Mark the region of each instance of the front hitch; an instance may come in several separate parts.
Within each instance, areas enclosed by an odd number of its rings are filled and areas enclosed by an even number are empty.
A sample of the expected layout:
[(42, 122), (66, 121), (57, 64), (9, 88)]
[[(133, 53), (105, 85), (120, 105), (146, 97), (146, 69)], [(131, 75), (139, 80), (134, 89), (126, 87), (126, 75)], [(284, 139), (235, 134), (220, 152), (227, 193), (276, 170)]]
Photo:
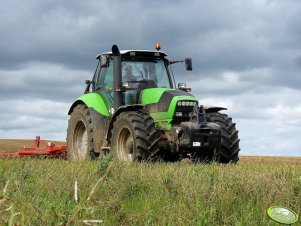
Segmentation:
[(180, 149), (184, 149), (199, 148), (206, 150), (212, 149), (216, 148), (219, 149), (221, 144), (221, 131), (220, 127), (216, 124), (214, 123), (198, 124), (191, 122), (184, 122), (180, 124), (181, 128), (181, 132), (177, 135), (179, 135), (178, 144)]
[(181, 131), (178, 135), (178, 144), (181, 149), (199, 148), (208, 150), (214, 148), (220, 148), (221, 142), (221, 128), (217, 124), (208, 122), (206, 118), (204, 106), (202, 104), (199, 109), (197, 105), (194, 108), (189, 122), (182, 122), (180, 125)]

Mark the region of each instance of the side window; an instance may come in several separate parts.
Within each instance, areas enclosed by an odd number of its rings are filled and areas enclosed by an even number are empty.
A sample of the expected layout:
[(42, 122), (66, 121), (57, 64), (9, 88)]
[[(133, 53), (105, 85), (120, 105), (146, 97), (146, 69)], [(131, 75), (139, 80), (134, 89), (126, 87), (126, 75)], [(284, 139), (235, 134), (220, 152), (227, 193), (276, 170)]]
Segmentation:
[(160, 64), (158, 63), (154, 66), (156, 66), (156, 71), (158, 83), (158, 87), (167, 88), (171, 88), (170, 83), (167, 72), (166, 71), (165, 66), (162, 61)]
[(97, 86), (97, 81), (99, 77), (100, 68), (100, 64), (98, 63), (97, 67), (94, 74), (92, 82), (92, 89), (94, 92)]
[(100, 68), (100, 72), (98, 77), (96, 81), (96, 90), (99, 89), (103, 90), (107, 92), (110, 92), (113, 88), (113, 64), (112, 60), (110, 60), (109, 67), (106, 67)]
[(107, 69), (105, 75), (104, 84), (105, 88), (109, 88), (109, 89), (113, 90), (113, 62), (110, 62), (110, 66)]

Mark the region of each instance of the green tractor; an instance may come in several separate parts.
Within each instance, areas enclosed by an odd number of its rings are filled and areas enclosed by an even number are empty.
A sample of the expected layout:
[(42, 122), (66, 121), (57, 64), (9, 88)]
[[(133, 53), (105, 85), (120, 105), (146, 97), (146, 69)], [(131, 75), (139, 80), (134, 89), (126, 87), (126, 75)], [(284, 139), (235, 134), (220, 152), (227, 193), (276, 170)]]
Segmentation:
[(210, 162), (215, 161), (223, 163), (236, 163), (239, 159), (238, 155), (240, 151), (238, 133), (231, 118), (219, 112), (227, 108), (217, 107), (205, 107), (198, 104), (198, 99), (189, 93), (191, 89), (183, 83), (176, 86), (171, 67), (172, 63), (184, 62), (187, 70), (192, 70), (191, 57), (181, 61), (171, 61), (167, 59), (167, 55), (158, 48), (154, 51), (136, 50), (119, 51), (118, 45), (112, 45), (112, 51), (101, 54), (97, 57), (98, 64), (92, 80), (87, 80), (84, 95), (80, 96), (72, 105), (68, 113), (70, 117), (67, 133), (67, 155), (69, 159), (76, 160), (99, 158), (110, 152), (115, 151), (118, 159), (124, 161), (177, 161), (187, 158), (194, 162)]

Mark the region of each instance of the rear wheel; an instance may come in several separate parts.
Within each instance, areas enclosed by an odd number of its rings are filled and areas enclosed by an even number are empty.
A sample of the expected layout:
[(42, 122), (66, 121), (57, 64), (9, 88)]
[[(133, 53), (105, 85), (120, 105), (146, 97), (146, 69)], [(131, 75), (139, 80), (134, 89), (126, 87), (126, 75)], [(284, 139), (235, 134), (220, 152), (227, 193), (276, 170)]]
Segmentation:
[(116, 156), (119, 160), (131, 162), (134, 161), (148, 161), (152, 160), (156, 158), (159, 151), (158, 146), (158, 142), (161, 138), (161, 134), (155, 129), (153, 119), (149, 116), (147, 112), (140, 110), (138, 111), (122, 112), (116, 119), (113, 126), (111, 139), (111, 143), (113, 148), (116, 152)]
[(214, 160), (215, 158), (218, 162), (225, 163), (235, 163), (239, 160), (239, 156), (238, 155), (240, 150), (239, 145), (238, 131), (235, 126), (236, 124), (232, 122), (232, 118), (228, 117), (226, 114), (222, 114), (217, 112), (213, 113), (208, 113), (206, 114), (207, 120), (208, 122), (212, 122), (220, 126), (221, 128), (221, 146), (220, 150), (215, 153), (215, 155)]
[(82, 160), (88, 158), (94, 158), (98, 157), (98, 154), (94, 152), (93, 134), (93, 130), (91, 117), (87, 106), (81, 104), (76, 106), (71, 114), (69, 121), (67, 132), (67, 155), (68, 159), (75, 160)]

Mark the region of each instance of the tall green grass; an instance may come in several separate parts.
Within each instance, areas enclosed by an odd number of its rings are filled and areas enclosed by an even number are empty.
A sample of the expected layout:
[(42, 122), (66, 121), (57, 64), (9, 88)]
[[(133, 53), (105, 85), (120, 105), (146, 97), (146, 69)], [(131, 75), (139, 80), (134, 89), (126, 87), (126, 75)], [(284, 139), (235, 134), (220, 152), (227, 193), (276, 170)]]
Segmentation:
[[(275, 157), (275, 162), (246, 162), (233, 165), (176, 163), (172, 164), (150, 164), (144, 163), (128, 164), (109, 159), (109, 157), (100, 161), (93, 161), (73, 162), (61, 160), (17, 159), (0, 160), (0, 225), (6, 224), (37, 225), (62, 224), (83, 225), (85, 220), (102, 220), (104, 225), (277, 225), (268, 219), (266, 215), (266, 209), (273, 205), (283, 205), (292, 209), (297, 213), (301, 214), (301, 162), (279, 162)], [(78, 203), (74, 197), (74, 185), (76, 179), (78, 186)]]

